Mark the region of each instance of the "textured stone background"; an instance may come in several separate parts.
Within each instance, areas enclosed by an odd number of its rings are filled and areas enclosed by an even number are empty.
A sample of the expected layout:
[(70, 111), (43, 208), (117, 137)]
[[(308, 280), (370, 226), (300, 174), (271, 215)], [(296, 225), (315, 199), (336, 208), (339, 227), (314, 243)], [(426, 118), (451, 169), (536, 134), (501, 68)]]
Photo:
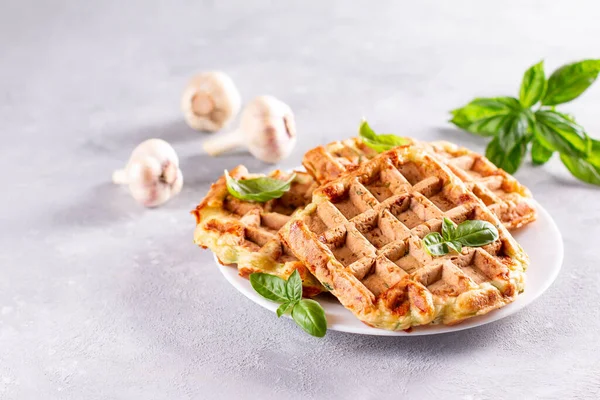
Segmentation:
[[(193, 218), (188, 214), (223, 168), (243, 163), (256, 172), (270, 168), (242, 153), (214, 159), (201, 154), (205, 135), (188, 130), (181, 118), (178, 99), (189, 76), (198, 70), (223, 69), (231, 74), (246, 99), (269, 92), (289, 103), (296, 113), (300, 138), (296, 151), (281, 166), (294, 167), (309, 147), (353, 134), (361, 117), (366, 115), (377, 129), (428, 139), (448, 139), (481, 151), (485, 140), (455, 131), (446, 123), (447, 111), (479, 95), (516, 94), (523, 70), (545, 57), (549, 70), (567, 61), (600, 56), (597, 1), (418, 2), (234, 1), (61, 1), (1, 0), (0, 5), (0, 167), (3, 184), (0, 194), (0, 399), (186, 399), (231, 398), (292, 399), (345, 398), (371, 399), (404, 398), (598, 398), (600, 394), (600, 327), (598, 246), (600, 233), (600, 190), (574, 181), (556, 160), (541, 169), (526, 165), (517, 175), (553, 215), (564, 235), (566, 257), (561, 275), (547, 293), (527, 309), (502, 321), (468, 331), (432, 337), (380, 338), (331, 332), (321, 341), (301, 333), (294, 325), (253, 304), (229, 285), (212, 264), (211, 254), (192, 245)], [(110, 184), (111, 171), (123, 163), (136, 143), (153, 136), (169, 140), (180, 154), (186, 184), (181, 195), (160, 210), (145, 210), (134, 203), (125, 190)], [(599, 82), (586, 95), (566, 107), (595, 137), (600, 137), (600, 86)]]

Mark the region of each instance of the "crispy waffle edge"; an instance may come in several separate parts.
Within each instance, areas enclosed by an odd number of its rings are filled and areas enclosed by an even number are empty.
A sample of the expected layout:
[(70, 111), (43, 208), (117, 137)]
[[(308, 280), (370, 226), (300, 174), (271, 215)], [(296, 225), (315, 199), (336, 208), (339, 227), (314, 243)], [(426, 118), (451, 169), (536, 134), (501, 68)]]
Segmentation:
[[(489, 191), (482, 184), (473, 181), (473, 177), (445, 160), (443, 154), (449, 154), (453, 157), (467, 156), (473, 158), (475, 163), (485, 169), (487, 174), (486, 178), (500, 177), (502, 181), (501, 190), (506, 194), (503, 200), (492, 204), (488, 203), (493, 211), (508, 229), (517, 229), (537, 219), (537, 211), (530, 192), (525, 186), (521, 184), (511, 175), (496, 167), (484, 156), (446, 141), (424, 142), (414, 141), (413, 145), (421, 146), (440, 161), (445, 164), (462, 180), (467, 183), (477, 196), (483, 199), (488, 198)], [(363, 162), (376, 156), (378, 154), (368, 147), (359, 138), (355, 137), (346, 140), (333, 142), (312, 149), (305, 154), (302, 162), (308, 173), (312, 175), (316, 181), (322, 184), (332, 181), (347, 172), (354, 170)]]
[[(224, 265), (236, 264), (240, 275), (246, 277), (255, 272), (269, 273), (287, 279), (294, 270), (298, 270), (303, 281), (303, 296), (312, 297), (326, 290), (299, 260), (291, 259), (283, 261), (277, 260), (282, 251), (281, 244), (278, 239), (270, 241), (262, 246), (256, 246), (246, 240), (246, 231), (247, 227), (241, 220), (243, 215), (237, 215), (225, 208), (225, 203), (230, 196), (226, 186), (225, 177), (221, 176), (211, 187), (208, 193), (196, 208), (190, 213), (196, 217), (196, 227), (194, 231), (194, 243), (203, 248), (209, 248), (216, 256), (219, 262)], [(238, 166), (230, 171), (230, 175), (235, 178), (246, 177), (250, 176), (246, 168), (242, 166)], [(296, 172), (295, 182), (313, 180), (308, 174), (301, 172)], [(268, 176), (281, 176), (282, 171), (274, 171)], [(249, 202), (239, 201), (240, 204), (253, 205)], [(260, 206), (256, 205), (256, 209), (260, 210)]]

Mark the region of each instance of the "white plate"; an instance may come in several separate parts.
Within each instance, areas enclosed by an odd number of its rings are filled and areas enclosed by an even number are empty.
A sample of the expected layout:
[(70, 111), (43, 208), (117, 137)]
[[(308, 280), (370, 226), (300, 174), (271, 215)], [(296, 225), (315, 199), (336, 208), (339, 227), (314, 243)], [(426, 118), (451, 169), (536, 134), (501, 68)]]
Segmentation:
[[(559, 273), (563, 259), (563, 243), (561, 234), (549, 213), (537, 203), (538, 217), (536, 221), (513, 233), (515, 237), (529, 255), (531, 263), (527, 271), (525, 291), (511, 304), (482, 316), (471, 318), (460, 324), (454, 326), (436, 325), (413, 328), (411, 332), (397, 331), (390, 331), (369, 327), (363, 323), (331, 296), (319, 296), (315, 298), (324, 308), (328, 323), (328, 329), (359, 334), (390, 336), (412, 336), (438, 334), (463, 330), (493, 322), (513, 314), (530, 304), (549, 288)], [(214, 259), (224, 276), (237, 290), (256, 303), (274, 312), (278, 309), (278, 304), (265, 299), (255, 292), (247, 279), (240, 277), (235, 266), (223, 266)]]

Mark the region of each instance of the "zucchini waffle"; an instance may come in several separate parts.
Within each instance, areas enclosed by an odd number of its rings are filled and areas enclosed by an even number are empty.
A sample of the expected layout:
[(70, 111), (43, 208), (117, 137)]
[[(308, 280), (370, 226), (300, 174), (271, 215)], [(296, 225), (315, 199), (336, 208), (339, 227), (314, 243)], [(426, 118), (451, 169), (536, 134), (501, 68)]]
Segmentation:
[[(310, 274), (305, 266), (295, 258), (277, 236), (277, 232), (291, 217), (295, 213), (309, 203), (316, 184), (311, 176), (302, 172), (295, 172), (296, 176), (292, 182), (290, 190), (280, 198), (261, 203), (240, 200), (230, 195), (227, 189), (225, 177), (221, 176), (212, 186), (208, 194), (192, 213), (196, 218), (197, 225), (194, 234), (194, 242), (202, 247), (211, 249), (222, 264), (237, 264), (240, 275), (245, 277), (255, 272), (269, 273), (287, 279), (294, 270), (298, 270), (303, 281), (304, 296), (313, 296), (323, 291), (322, 285)], [(251, 175), (245, 167), (239, 166), (229, 172), (234, 179), (258, 177)], [(267, 175), (275, 179), (286, 180), (292, 174), (277, 170)]]
[[(515, 229), (534, 221), (537, 215), (529, 190), (510, 175), (497, 167), (484, 156), (448, 142), (442, 141), (428, 143), (415, 141), (413, 145), (417, 144), (436, 157), (450, 168), (498, 217), (508, 229)], [(348, 171), (354, 169), (363, 162), (376, 156), (378, 153), (364, 144), (360, 138), (353, 138), (342, 141), (337, 141), (313, 149), (306, 153), (303, 160), (303, 164), (308, 172), (321, 184), (331, 181)]]
[[(361, 320), (371, 326), (391, 330), (403, 330), (415, 326), (434, 323), (455, 324), (467, 318), (483, 314), (512, 302), (524, 288), (524, 271), (528, 264), (528, 257), (492, 212), (451, 170), (419, 145), (392, 149), (342, 173), (338, 178), (314, 191), (312, 203), (293, 215), (291, 219), (279, 232), (281, 238), (299, 260), (304, 263), (321, 283)], [(422, 243), (422, 238), (428, 233), (441, 230), (441, 223), (444, 216), (458, 223), (467, 220), (485, 220), (498, 227), (499, 239), (483, 248), (464, 247), (461, 254), (453, 253), (438, 257), (429, 256)]]

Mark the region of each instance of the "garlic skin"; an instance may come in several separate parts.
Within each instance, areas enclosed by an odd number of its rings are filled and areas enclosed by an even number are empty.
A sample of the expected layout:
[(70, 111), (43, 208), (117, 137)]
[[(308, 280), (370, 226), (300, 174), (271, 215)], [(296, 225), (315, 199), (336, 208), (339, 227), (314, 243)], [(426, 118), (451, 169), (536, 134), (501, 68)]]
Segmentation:
[(181, 191), (183, 184), (183, 177), (179, 165), (179, 159), (174, 149), (166, 141), (159, 139), (149, 139), (136, 147), (132, 153), (125, 169), (113, 172), (113, 182), (119, 184), (128, 184), (129, 190), (133, 198), (146, 207), (156, 207), (163, 204)]
[(241, 96), (232, 79), (226, 73), (219, 71), (210, 71), (201, 73), (193, 77), (188, 84), (183, 94), (181, 102), (181, 108), (183, 112), (186, 123), (195, 130), (213, 132), (222, 128), (234, 118), (239, 113), (241, 106)]
[(295, 120), (293, 112), (289, 106), (272, 96), (260, 96), (250, 103), (244, 111), (240, 125), (240, 129), (247, 133), (254, 132), (248, 136), (249, 143), (248, 148), (253, 156), (267, 163), (275, 163), (289, 156), (297, 141)]
[(237, 147), (247, 147), (251, 154), (258, 159), (268, 163), (276, 163), (289, 155), (295, 146), (297, 139), (295, 119), (291, 108), (286, 104), (272, 96), (265, 95), (255, 98), (247, 105), (242, 113), (240, 125), (238, 129), (227, 134), (220, 135), (204, 143), (204, 150), (211, 155), (216, 155)]

